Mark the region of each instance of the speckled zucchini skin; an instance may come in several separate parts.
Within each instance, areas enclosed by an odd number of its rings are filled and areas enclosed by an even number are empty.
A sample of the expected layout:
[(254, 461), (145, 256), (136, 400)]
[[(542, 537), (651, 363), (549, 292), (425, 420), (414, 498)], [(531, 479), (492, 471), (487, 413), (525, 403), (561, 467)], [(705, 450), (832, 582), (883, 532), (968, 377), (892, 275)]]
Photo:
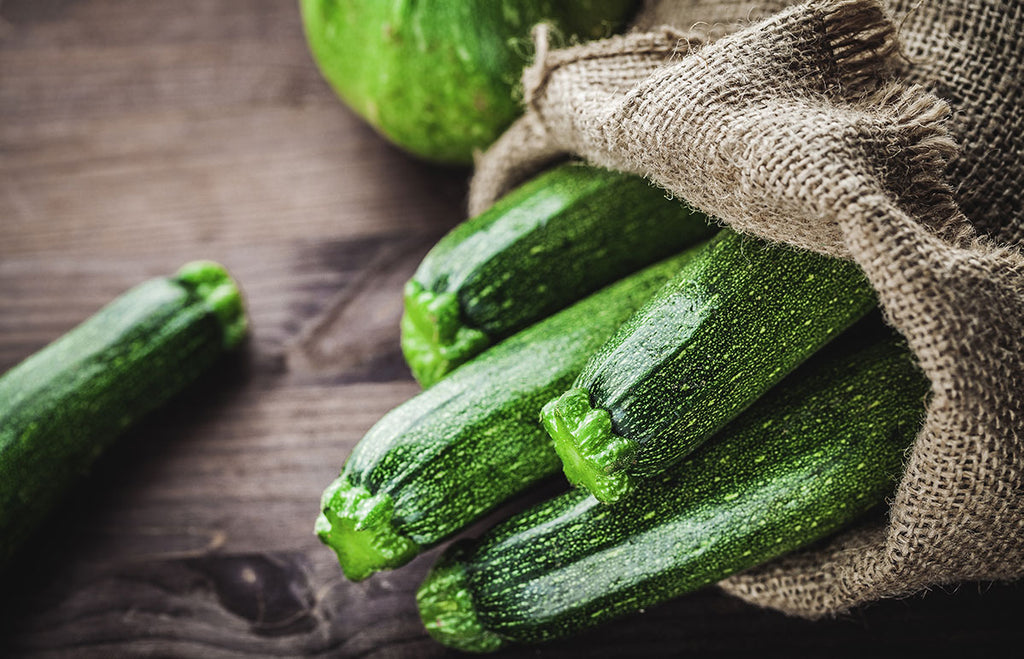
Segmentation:
[(928, 383), (901, 342), (891, 340), (807, 364), (766, 395), (698, 452), (666, 472), (644, 482), (618, 504), (604, 505), (582, 490), (574, 490), (509, 519), (473, 543), (458, 543), (447, 551), (421, 587), (418, 598), (425, 624), (436, 639), (457, 648), (478, 651), (493, 650), (508, 642), (533, 643), (561, 637), (694, 590), (822, 539), (885, 500), (901, 473), (904, 455), (923, 419)]
[(663, 191), (639, 177), (571, 163), (547, 171), (511, 192), (486, 212), (457, 226), (427, 254), (406, 289), (402, 336), (403, 350), (416, 378), (426, 387), (497, 340), (503, 339), (608, 284), (711, 236), (716, 230), (704, 215), (692, 211), (678, 201), (666, 199)]
[(665, 469), (689, 453), (820, 348), (876, 306), (876, 297), (856, 264), (776, 245), (723, 229), (589, 360), (568, 394), (544, 409), (544, 422), (559, 443), (559, 451), (591, 468), (594, 495), (611, 502), (638, 480)]
[(549, 22), (564, 42), (605, 38), (622, 26), (638, 4), (637, 0), (300, 0), (307, 42), (320, 69), (340, 98), (393, 143), (421, 157), (440, 162), (470, 164), (474, 150), (487, 148), (522, 111), (521, 94), (516, 92), (523, 69), (532, 57), (531, 29), (536, 23)]
[(421, 550), (460, 530), (497, 505), (558, 470), (560, 464), (537, 417), (542, 403), (571, 383), (587, 359), (641, 304), (685, 263), (688, 252), (659, 263), (614, 284), (494, 346), (435, 385), (384, 416), (355, 447), (338, 478), (325, 492), (316, 531), (337, 553), (343, 569), (350, 579), (362, 579), (378, 569), (401, 566)]
[(9, 560), (19, 545), (46, 519), (46, 515), (108, 445), (129, 426), (188, 385), (244, 337), (246, 323), (239, 290), (221, 266), (206, 261), (186, 265), (175, 277), (152, 279), (127, 292), (62, 337), (0, 376), (0, 567)]

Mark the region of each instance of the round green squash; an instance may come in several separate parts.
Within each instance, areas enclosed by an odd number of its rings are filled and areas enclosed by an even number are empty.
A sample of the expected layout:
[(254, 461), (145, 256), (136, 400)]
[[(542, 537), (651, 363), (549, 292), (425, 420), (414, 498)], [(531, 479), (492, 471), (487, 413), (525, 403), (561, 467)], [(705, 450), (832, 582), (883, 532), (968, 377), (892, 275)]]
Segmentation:
[(523, 69), (534, 53), (529, 33), (535, 24), (545, 21), (554, 27), (555, 39), (563, 43), (606, 37), (623, 26), (636, 4), (636, 0), (386, 0), (300, 0), (307, 40), (319, 68), (336, 92), (350, 107), (395, 144), (423, 158), (444, 163), (471, 163), (473, 150), (487, 148), (521, 111), (518, 84)]

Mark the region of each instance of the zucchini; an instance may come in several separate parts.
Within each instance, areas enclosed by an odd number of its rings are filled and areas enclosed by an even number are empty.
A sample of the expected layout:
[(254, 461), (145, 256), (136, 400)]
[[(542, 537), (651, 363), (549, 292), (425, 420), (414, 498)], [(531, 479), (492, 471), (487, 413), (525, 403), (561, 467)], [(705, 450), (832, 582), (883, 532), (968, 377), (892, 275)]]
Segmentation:
[(635, 481), (659, 472), (682, 458), (830, 340), (868, 312), (876, 303), (873, 291), (856, 264), (766, 242), (724, 229), (712, 240), (590, 359), (571, 388), (543, 408), (542, 421), (553, 439), (570, 482), (586, 488), (603, 502), (613, 502), (630, 489)]
[(385, 415), (354, 448), (338, 478), (324, 492), (315, 529), (320, 539), (335, 551), (346, 577), (358, 581), (378, 570), (402, 565), (423, 549), (460, 530), (492, 508), (545, 477), (557, 473), (560, 464), (537, 417), (542, 403), (570, 384), (587, 359), (655, 290), (675, 273), (688, 256), (684, 254), (654, 265), (610, 286), (494, 346), (437, 384)]
[(108, 445), (129, 426), (191, 383), (223, 354), (241, 343), (247, 325), (238, 287), (221, 266), (206, 261), (187, 264), (173, 277), (152, 279), (128, 291), (63, 336), (0, 376), (0, 566), (8, 562), (22, 542), (45, 521), (46, 515)]
[(421, 157), (439, 162), (471, 164), (474, 150), (487, 148), (522, 111), (521, 95), (513, 93), (533, 51), (529, 32), (536, 23), (548, 22), (567, 40), (604, 38), (623, 25), (638, 4), (635, 0), (493, 0), (482, 1), (453, 0), (300, 0), (300, 7), (309, 48), (324, 77), (347, 105), (393, 143)]
[(612, 282), (709, 237), (714, 231), (705, 215), (689, 211), (683, 204), (665, 199), (663, 192), (639, 177), (576, 164), (564, 164), (538, 176), (497, 202), (491, 209), (457, 226), (429, 252), (404, 290), (405, 310), (402, 321), (402, 349), (416, 379), (427, 387), (487, 347)]
[(430, 634), (445, 645), (469, 651), (492, 651), (508, 642), (531, 643), (557, 638), (689, 592), (822, 539), (884, 501), (901, 473), (903, 457), (923, 419), (928, 383), (901, 342), (888, 340), (825, 360), (814, 360), (764, 397), (696, 454), (659, 476), (643, 482), (623, 501), (607, 506), (581, 490), (573, 490), (511, 518), (472, 543), (462, 541), (449, 548), (422, 583), (417, 595), (421, 616)]

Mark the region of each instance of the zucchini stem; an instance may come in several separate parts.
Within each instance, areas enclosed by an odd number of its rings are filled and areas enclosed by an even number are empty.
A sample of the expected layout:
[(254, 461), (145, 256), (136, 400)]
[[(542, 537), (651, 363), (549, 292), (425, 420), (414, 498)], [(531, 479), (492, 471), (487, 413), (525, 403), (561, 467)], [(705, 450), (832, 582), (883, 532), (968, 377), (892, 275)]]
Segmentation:
[(478, 617), (469, 590), (465, 564), (460, 558), (459, 543), (456, 543), (431, 570), (417, 592), (417, 602), (421, 618), (428, 633), (436, 640), (446, 646), (464, 651), (481, 653), (496, 651), (506, 644), (505, 640), (496, 634), (485, 629)]
[(243, 300), (237, 284), (221, 264), (211, 261), (193, 261), (182, 266), (176, 274), (174, 278), (204, 301), (220, 322), (224, 333), (224, 348), (232, 349), (241, 343), (246, 334), (247, 324)]
[(374, 495), (361, 486), (353, 486), (344, 478), (338, 478), (324, 491), (321, 501), (321, 512), (316, 521), (314, 529), (318, 537), (335, 551), (344, 574), (352, 581), (360, 581), (381, 569), (397, 567), (404, 564), (420, 552), (421, 548), (417, 543), (399, 534), (392, 524), (394, 505), (391, 497), (383, 493)]
[(582, 388), (573, 388), (545, 405), (541, 413), (542, 423), (553, 440), (554, 447), (563, 464), (564, 473), (574, 486), (585, 488), (603, 503), (614, 503), (631, 490), (633, 485), (632, 478), (623, 470), (634, 461), (637, 443), (613, 432), (609, 413), (605, 410), (591, 407), (589, 390)]
[(401, 321), (401, 344), (404, 355), (417, 381), (425, 388), (430, 387), (449, 372), (483, 350), (491, 344), (491, 340), (484, 332), (467, 326), (462, 322), (459, 301), (453, 292), (436, 293), (426, 289), (418, 282), (411, 280), (406, 285), (404, 291), (405, 312)]

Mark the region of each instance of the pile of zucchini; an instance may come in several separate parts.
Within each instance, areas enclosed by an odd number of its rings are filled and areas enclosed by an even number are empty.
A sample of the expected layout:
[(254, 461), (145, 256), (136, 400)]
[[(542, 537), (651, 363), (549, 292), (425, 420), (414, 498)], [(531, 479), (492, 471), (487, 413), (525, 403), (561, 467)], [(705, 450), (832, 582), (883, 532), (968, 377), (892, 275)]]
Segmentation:
[(576, 489), (511, 518), (473, 542), (460, 541), (446, 551), (420, 588), (418, 599), (425, 626), (440, 642), (466, 651), (490, 651), (510, 642), (538, 642), (566, 635), (716, 581), (822, 539), (883, 502), (901, 475), (903, 456), (923, 417), (928, 384), (901, 340), (878, 321), (872, 289), (854, 264), (716, 229), (705, 216), (671, 200), (639, 178), (566, 163), (528, 182), (485, 213), (460, 225), (433, 247), (406, 288), (402, 336), (403, 353), (425, 391), (387, 414), (363, 437), (323, 497), (315, 532), (336, 552), (345, 575), (355, 580), (405, 564), (420, 552), (457, 534), (493, 508), (561, 469)]

